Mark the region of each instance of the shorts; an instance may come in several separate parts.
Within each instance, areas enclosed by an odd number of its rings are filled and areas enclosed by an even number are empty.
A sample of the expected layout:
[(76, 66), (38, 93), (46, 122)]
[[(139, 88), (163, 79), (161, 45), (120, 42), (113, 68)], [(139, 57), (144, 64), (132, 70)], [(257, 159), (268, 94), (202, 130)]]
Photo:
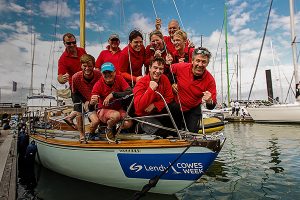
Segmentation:
[(126, 113), (127, 112), (122, 109), (117, 110), (109, 109), (102, 109), (97, 112), (97, 113), (99, 120), (100, 120), (104, 123), (108, 123), (107, 122), (110, 118), (111, 115), (115, 112), (119, 112), (120, 114), (120, 118), (119, 120), (123, 119), (125, 117)]

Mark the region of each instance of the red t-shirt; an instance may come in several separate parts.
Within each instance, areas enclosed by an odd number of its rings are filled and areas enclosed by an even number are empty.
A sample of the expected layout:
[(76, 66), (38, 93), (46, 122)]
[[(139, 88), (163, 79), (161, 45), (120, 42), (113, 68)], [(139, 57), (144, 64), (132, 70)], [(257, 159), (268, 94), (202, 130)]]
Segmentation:
[(88, 101), (90, 100), (91, 94), (93, 87), (98, 80), (100, 79), (101, 75), (100, 71), (98, 70), (94, 70), (94, 74), (93, 79), (89, 82), (84, 78), (83, 73), (82, 71), (75, 73), (72, 78), (72, 92), (75, 93), (77, 92), (81, 94), (85, 99), (83, 99), (83, 102)]
[[(129, 43), (122, 51), (122, 65), (120, 71), (121, 71), (121, 75), (125, 78), (126, 81), (131, 82), (132, 78), (133, 78), (133, 81), (136, 82), (136, 77), (142, 75), (142, 67), (144, 63), (145, 59), (145, 48), (143, 45), (140, 51), (138, 52), (133, 49)], [(131, 63), (132, 75), (133, 76), (131, 79), (130, 62)], [(129, 54), (128, 51), (128, 47), (129, 49)], [(129, 56), (130, 54), (130, 58)]]
[[(148, 115), (152, 113), (146, 113), (145, 110), (151, 103), (153, 103), (159, 113), (165, 106), (165, 105), (161, 97), (154, 91), (149, 87), (150, 80), (150, 75), (146, 75), (146, 76), (139, 80), (133, 89), (134, 99), (135, 114), (139, 116)], [(163, 74), (160, 78), (157, 89), (155, 90), (157, 91), (164, 97), (167, 103), (168, 103), (172, 102), (173, 98), (174, 98), (171, 85), (166, 75)]]
[(82, 47), (77, 47), (77, 56), (75, 57), (73, 56), (65, 50), (59, 59), (58, 64), (58, 75), (62, 75), (68, 73), (69, 75), (69, 82), (71, 89), (72, 87), (72, 76), (77, 72), (82, 70), (81, 68), (80, 57), (85, 54), (87, 54), (85, 50), (86, 49), (80, 48)]
[(106, 48), (106, 50), (101, 51), (96, 61), (95, 67), (97, 68), (101, 68), (102, 64), (106, 62), (110, 62), (114, 65), (117, 72), (118, 74), (120, 70), (121, 65), (122, 67), (121, 58), (121, 50), (122, 49), (118, 48), (118, 51), (113, 54), (109, 49), (110, 48), (109, 44)]
[[(201, 78), (195, 80), (192, 71), (192, 64), (190, 63), (178, 63), (176, 64), (171, 65), (171, 71), (175, 74), (177, 78), (178, 92), (180, 100), (180, 102), (182, 105), (182, 110), (185, 111), (189, 110), (194, 107), (195, 107), (203, 102), (202, 101), (203, 92), (208, 91), (212, 94), (212, 99), (214, 103), (217, 103), (216, 96), (216, 84), (214, 79), (212, 75), (206, 69), (205, 71)], [(178, 99), (177, 95), (175, 99), (178, 103)]]
[(115, 99), (114, 98), (109, 101), (114, 103), (104, 107), (103, 102), (108, 95), (112, 92), (122, 92), (124, 91), (130, 87), (123, 77), (120, 75), (116, 75), (115, 78), (114, 84), (111, 86), (107, 85), (104, 80), (103, 75), (94, 86), (91, 95), (99, 95), (99, 99), (98, 107), (99, 109), (104, 108), (109, 109), (118, 110), (122, 108), (122, 106), (120, 101), (115, 101)]

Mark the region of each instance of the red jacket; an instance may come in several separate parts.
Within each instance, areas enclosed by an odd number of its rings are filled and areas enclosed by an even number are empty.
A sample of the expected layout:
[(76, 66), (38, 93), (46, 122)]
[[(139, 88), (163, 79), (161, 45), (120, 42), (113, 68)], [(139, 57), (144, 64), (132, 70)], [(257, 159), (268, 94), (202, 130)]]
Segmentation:
[[(165, 105), (163, 101), (159, 95), (149, 87), (150, 80), (150, 75), (146, 75), (146, 76), (139, 80), (135, 86), (133, 90), (134, 98), (134, 103), (135, 111), (136, 115), (141, 116), (148, 115), (152, 113), (146, 113), (145, 110), (151, 103), (153, 103), (159, 113), (165, 106)], [(161, 77), (159, 82), (156, 91), (162, 94), (166, 101), (168, 103), (172, 102), (174, 97), (172, 92), (172, 88), (170, 83), (166, 75), (163, 74)]]
[(182, 58), (188, 59), (184, 61), (188, 63), (190, 63), (192, 62), (192, 54), (194, 50), (194, 48), (190, 48), (186, 46), (184, 50), (184, 55), (182, 56), (180, 56), (176, 50), (173, 52), (172, 53), (173, 59), (173, 63), (179, 63), (179, 59)]
[(74, 57), (66, 51), (64, 51), (58, 61), (58, 75), (62, 75), (68, 73), (69, 75), (69, 82), (71, 89), (72, 87), (72, 76), (77, 72), (82, 70), (81, 68), (80, 57), (86, 53), (85, 49), (81, 48), (82, 47), (77, 47), (77, 57)]
[[(146, 47), (145, 54), (145, 64), (144, 62), (146, 69), (146, 74), (148, 74), (149, 68), (150, 63), (151, 61), (154, 57), (155, 49), (153, 49), (151, 45), (149, 45)], [(169, 53), (169, 52), (166, 47), (166, 45), (162, 51), (161, 57), (165, 59), (166, 59), (167, 53)], [(164, 74), (168, 74), (169, 72), (169, 65), (166, 64), (164, 69)]]
[(106, 48), (106, 50), (101, 51), (96, 61), (95, 67), (97, 68), (101, 68), (102, 64), (106, 62), (111, 62), (115, 67), (118, 74), (120, 70), (121, 65), (122, 66), (121, 54), (121, 50), (119, 47), (117, 52), (113, 54), (112, 53), (109, 49), (111, 49), (110, 48), (109, 44)]
[(103, 108), (110, 109), (118, 110), (122, 108), (121, 102), (119, 101), (115, 101), (115, 99), (114, 98), (110, 100), (110, 103), (113, 102), (115, 103), (105, 106), (103, 104), (104, 99), (112, 92), (122, 92), (129, 88), (130, 87), (123, 77), (120, 75), (116, 75), (114, 83), (112, 86), (107, 85), (104, 80), (103, 75), (94, 86), (91, 95), (99, 95), (98, 103), (98, 107), (99, 109)]
[[(172, 53), (176, 51), (176, 50), (173, 43), (172, 44), (171, 37), (169, 36), (164, 36), (164, 40), (166, 45), (169, 52)], [(185, 46), (188, 47), (189, 43), (189, 42), (187, 39)]]
[[(171, 71), (175, 74), (177, 78), (178, 92), (180, 100), (180, 102), (182, 105), (182, 110), (185, 111), (189, 110), (194, 107), (195, 107), (203, 102), (202, 101), (203, 92), (208, 91), (212, 94), (212, 99), (214, 103), (217, 103), (216, 96), (216, 84), (214, 79), (212, 75), (206, 70), (205, 71), (201, 78), (195, 80), (192, 71), (192, 64), (190, 63), (176, 63), (178, 64), (173, 64), (171, 67)], [(178, 102), (178, 96), (174, 99)]]
[(94, 70), (94, 75), (93, 79), (89, 82), (84, 78), (83, 73), (82, 71), (75, 73), (72, 78), (72, 83), (73, 81), (72, 88), (72, 92), (74, 93), (78, 92), (85, 98), (81, 100), (84, 102), (90, 100), (91, 94), (93, 87), (98, 80), (100, 79), (101, 75), (100, 71), (98, 70)]
[[(145, 59), (145, 48), (146, 47), (142, 46), (141, 51), (138, 52), (133, 49), (129, 43), (122, 51), (122, 65), (120, 69), (121, 73), (121, 74), (125, 79), (126, 81), (131, 82), (131, 77), (130, 64), (131, 61), (132, 74), (134, 76), (132, 77), (134, 82), (136, 82), (136, 77), (142, 75), (142, 67), (144, 63)], [(130, 61), (129, 63), (129, 56), (130, 54)], [(129, 55), (128, 53), (128, 47), (129, 48)]]

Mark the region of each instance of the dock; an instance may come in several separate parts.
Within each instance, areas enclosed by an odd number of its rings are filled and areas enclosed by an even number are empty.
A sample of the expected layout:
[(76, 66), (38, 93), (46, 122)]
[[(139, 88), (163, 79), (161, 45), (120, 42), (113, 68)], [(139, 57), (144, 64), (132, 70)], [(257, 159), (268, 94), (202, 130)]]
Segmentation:
[(0, 131), (1, 135), (0, 136), (0, 186), (0, 200), (15, 200), (17, 196), (16, 192), (17, 184), (17, 137), (13, 134), (11, 130), (3, 130), (1, 126)]
[(235, 116), (228, 115), (230, 116), (226, 116), (224, 120), (230, 122), (254, 122), (253, 118), (250, 116), (243, 116), (245, 117), (241, 116), (239, 116), (233, 115)]

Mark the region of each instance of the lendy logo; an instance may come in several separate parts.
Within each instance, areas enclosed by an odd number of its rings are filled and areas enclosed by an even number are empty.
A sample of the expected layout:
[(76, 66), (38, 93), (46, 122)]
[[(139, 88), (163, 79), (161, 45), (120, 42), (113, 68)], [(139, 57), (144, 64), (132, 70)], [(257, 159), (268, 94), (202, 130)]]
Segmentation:
[(142, 170), (143, 167), (141, 165), (137, 165), (137, 163), (135, 163), (130, 166), (130, 170), (137, 172), (140, 172), (138, 171)]

